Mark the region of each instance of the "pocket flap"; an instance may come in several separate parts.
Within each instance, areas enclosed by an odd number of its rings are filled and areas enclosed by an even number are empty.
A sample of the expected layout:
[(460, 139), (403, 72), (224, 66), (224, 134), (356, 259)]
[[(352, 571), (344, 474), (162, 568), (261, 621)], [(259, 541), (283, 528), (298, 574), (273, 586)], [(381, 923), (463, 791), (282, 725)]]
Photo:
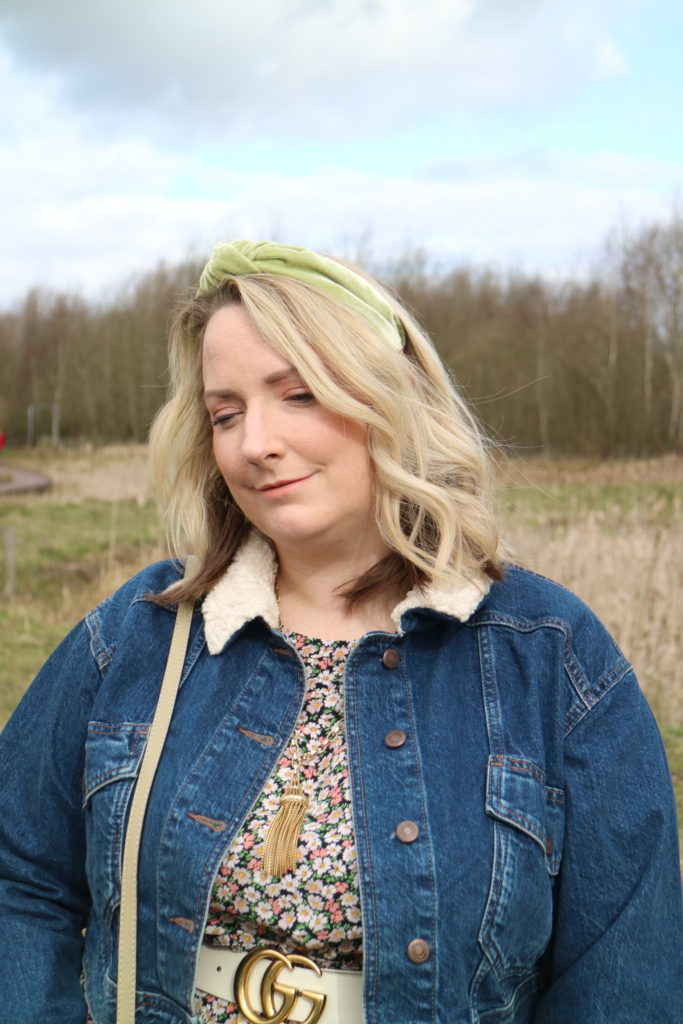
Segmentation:
[(138, 773), (146, 742), (149, 726), (145, 723), (126, 723), (118, 724), (91, 722), (88, 728), (85, 749), (85, 767), (83, 785), (83, 800), (84, 806), (94, 793), (103, 786), (113, 781), (135, 777)]
[(545, 785), (545, 775), (542, 769), (532, 761), (513, 755), (496, 754), (489, 757), (487, 775), (486, 810), (488, 814), (515, 827), (528, 835), (539, 844), (545, 855), (550, 873), (557, 874), (561, 859), (564, 830), (564, 791)]

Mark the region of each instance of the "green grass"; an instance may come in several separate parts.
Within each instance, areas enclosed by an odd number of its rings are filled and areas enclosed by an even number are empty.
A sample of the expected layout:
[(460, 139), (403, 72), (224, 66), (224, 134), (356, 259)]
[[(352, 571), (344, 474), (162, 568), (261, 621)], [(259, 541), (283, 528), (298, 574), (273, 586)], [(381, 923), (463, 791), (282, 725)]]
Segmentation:
[(529, 522), (538, 521), (546, 525), (562, 526), (588, 515), (607, 523), (629, 517), (638, 517), (641, 521), (667, 525), (681, 521), (683, 510), (683, 483), (648, 483), (635, 481), (621, 484), (572, 482), (535, 485), (508, 485), (501, 490), (498, 500), (499, 511), (505, 521), (525, 520)]
[[(679, 824), (683, 834), (683, 729), (664, 728), (663, 737), (673, 780), (679, 819)], [(682, 856), (683, 854), (683, 842), (682, 844)]]
[(107, 562), (130, 560), (156, 543), (158, 539), (158, 525), (155, 507), (150, 501), (141, 506), (134, 501), (104, 502), (91, 500), (72, 504), (58, 504), (37, 502), (4, 504), (0, 506), (0, 530), (11, 530), (16, 541), (16, 573), (15, 596), (21, 599), (31, 598), (47, 602), (57, 601), (65, 586), (81, 585), (94, 579)]
[(3, 654), (0, 664), (0, 724), (4, 723), (37, 670), (64, 635), (93, 604), (135, 571), (141, 565), (158, 557), (158, 527), (156, 509), (152, 503), (87, 501), (71, 504), (57, 504), (44, 501), (10, 502), (0, 502), (0, 540), (13, 548), (16, 566), (12, 595), (7, 593), (6, 554), (2, 559), (0, 581), (0, 648)]

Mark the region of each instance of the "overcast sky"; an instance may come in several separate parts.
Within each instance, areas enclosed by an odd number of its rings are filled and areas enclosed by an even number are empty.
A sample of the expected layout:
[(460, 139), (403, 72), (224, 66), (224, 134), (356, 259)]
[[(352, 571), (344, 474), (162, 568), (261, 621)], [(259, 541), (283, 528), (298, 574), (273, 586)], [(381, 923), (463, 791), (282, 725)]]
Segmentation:
[(204, 253), (220, 238), (274, 238), (353, 256), (362, 250), (381, 264), (419, 247), (437, 266), (466, 262), (562, 274), (580, 272), (597, 254), (607, 230), (664, 219), (683, 202), (683, 2), (677, 0), (326, 0), (116, 0), (2, 0), (0, 8), (0, 173), (0, 305), (6, 307), (37, 283), (94, 296), (112, 294), (134, 271)]

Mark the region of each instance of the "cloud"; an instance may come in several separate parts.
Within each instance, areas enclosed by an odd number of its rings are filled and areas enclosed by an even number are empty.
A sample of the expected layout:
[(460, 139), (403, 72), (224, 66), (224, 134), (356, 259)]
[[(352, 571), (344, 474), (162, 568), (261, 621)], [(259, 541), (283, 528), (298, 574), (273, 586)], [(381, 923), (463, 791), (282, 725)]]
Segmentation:
[[(4, 0), (0, 10), (0, 93), (13, 99), (0, 108), (0, 159), (4, 176), (0, 303), (10, 302), (36, 283), (98, 295), (162, 258), (171, 261), (207, 252), (218, 237), (270, 237), (353, 255), (368, 238), (381, 265), (418, 246), (437, 261), (518, 262), (531, 269), (573, 269), (627, 210), (631, 222), (666, 216), (680, 168), (605, 152), (582, 157), (517, 141), (516, 113), (543, 112), (582, 83), (630, 74), (628, 58), (611, 31), (614, 15), (639, 6), (644, 0), (576, 0), (567, 10), (553, 0), (314, 0), (250, 0), (249, 4), (212, 0), (121, 0), (116, 4), (93, 4), (91, 0)], [(464, 146), (457, 129), (457, 118), (473, 127)], [(512, 126), (501, 143), (486, 125), (507, 126)], [(374, 174), (367, 171), (373, 152), (383, 153)], [(353, 149), (362, 159), (351, 169)]]
[[(135, 177), (99, 196), (74, 188), (68, 197), (53, 203), (47, 194), (30, 208), (23, 203), (9, 211), (5, 229), (14, 247), (0, 300), (5, 305), (37, 282), (60, 289), (76, 290), (93, 297), (114, 291), (126, 277), (155, 265), (160, 258), (172, 263), (191, 255), (204, 257), (219, 238), (276, 238), (352, 257), (362, 248), (381, 267), (388, 267), (410, 251), (422, 249), (436, 267), (461, 262), (569, 275), (593, 259), (607, 232), (623, 220), (634, 226), (666, 217), (671, 211), (666, 199), (649, 189), (652, 167), (628, 165), (619, 187), (614, 186), (620, 158), (606, 154), (595, 178), (585, 166), (564, 160), (564, 173), (548, 174), (514, 161), (490, 175), (474, 173), (436, 179), (370, 175), (338, 168), (319, 174), (283, 176), (271, 172), (222, 178), (222, 199), (168, 198), (155, 185), (163, 171), (152, 159)], [(89, 158), (106, 163), (105, 156), (92, 150)], [(195, 166), (196, 180), (211, 171)]]
[(367, 136), (448, 111), (467, 113), (493, 105), (543, 107), (580, 82), (601, 76), (625, 74), (629, 64), (606, 22), (618, 0), (576, 0), (563, 16), (554, 0), (381, 0), (252, 0), (248, 3), (227, 3), (223, 0), (120, 0), (115, 4), (95, 4), (90, 0), (31, 0), (4, 0), (0, 14), (0, 34), (21, 65), (60, 83), (63, 96), (74, 108), (90, 114), (96, 127), (104, 116), (107, 130), (158, 134), (168, 145), (197, 137), (233, 140), (235, 144), (266, 132), (280, 138)]

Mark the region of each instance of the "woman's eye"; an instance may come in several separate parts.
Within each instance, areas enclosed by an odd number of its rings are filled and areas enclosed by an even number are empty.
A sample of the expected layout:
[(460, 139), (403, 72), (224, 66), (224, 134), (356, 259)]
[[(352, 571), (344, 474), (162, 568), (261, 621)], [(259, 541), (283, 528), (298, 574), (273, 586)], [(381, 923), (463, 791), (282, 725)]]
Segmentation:
[(227, 427), (234, 419), (237, 413), (225, 413), (210, 417), (212, 427), (216, 427), (220, 426)]
[(295, 403), (306, 403), (314, 400), (314, 396), (308, 391), (303, 391), (301, 392), (297, 392), (286, 396), (286, 400)]

